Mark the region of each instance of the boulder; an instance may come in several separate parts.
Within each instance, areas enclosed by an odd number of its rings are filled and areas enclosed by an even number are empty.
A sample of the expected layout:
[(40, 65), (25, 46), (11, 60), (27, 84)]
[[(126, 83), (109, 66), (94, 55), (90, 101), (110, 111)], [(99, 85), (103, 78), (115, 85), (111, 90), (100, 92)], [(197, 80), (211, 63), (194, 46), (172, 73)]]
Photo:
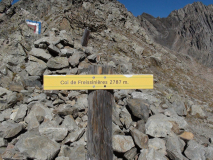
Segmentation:
[(18, 124), (11, 121), (5, 121), (1, 123), (0, 126), (0, 137), (3, 138), (11, 138), (15, 136), (20, 133), (23, 129), (23, 128), (22, 124)]
[(205, 153), (205, 147), (197, 143), (196, 141), (192, 140), (190, 142), (189, 140), (186, 150), (184, 151), (184, 155), (185, 154), (187, 158), (194, 160), (206, 160)]
[(32, 76), (42, 76), (44, 72), (47, 67), (44, 63), (39, 63), (30, 61), (30, 62), (27, 63), (26, 71)]
[(42, 122), (43, 121), (46, 114), (44, 109), (38, 104), (40, 103), (37, 103), (33, 105), (29, 113), (25, 119), (26, 122), (28, 123), (33, 120), (37, 119), (38, 122)]
[(60, 156), (69, 157), (70, 160), (72, 159), (75, 160), (84, 160), (86, 159), (85, 154), (86, 156), (86, 150), (84, 146), (85, 145), (78, 145), (74, 147), (70, 147), (66, 145), (63, 145), (61, 148), (59, 155)]
[(76, 130), (69, 133), (67, 137), (63, 140), (63, 143), (66, 143), (64, 144), (68, 143), (72, 143), (79, 140), (83, 135), (85, 133), (85, 129), (83, 128), (79, 129), (76, 129)]
[(49, 59), (47, 63), (47, 67), (53, 69), (60, 69), (65, 68), (69, 66), (68, 59), (65, 57), (53, 57)]
[(69, 115), (65, 116), (64, 120), (61, 126), (68, 129), (68, 131), (72, 131), (78, 128), (78, 127), (72, 115)]
[(131, 111), (134, 116), (140, 119), (142, 119), (146, 122), (149, 117), (149, 104), (143, 100), (139, 99), (129, 99), (127, 102), (128, 105)]
[(46, 53), (45, 50), (37, 48), (33, 48), (30, 52), (29, 54), (34, 56), (40, 59), (47, 61), (51, 58), (51, 55)]
[(134, 158), (137, 154), (137, 148), (132, 148), (132, 149), (128, 151), (124, 154), (124, 158), (127, 160), (133, 160)]
[(185, 142), (182, 140), (177, 136), (174, 133), (170, 135), (166, 138), (166, 143), (167, 153), (168, 155), (171, 159), (175, 159), (179, 158), (180, 159), (184, 159), (184, 156), (182, 154), (183, 151), (185, 146)]
[(157, 53), (158, 54), (155, 54), (150, 57), (150, 61), (153, 66), (161, 66), (162, 64), (161, 54)]
[(54, 160), (69, 160), (69, 157), (59, 156), (61, 157), (58, 157)]
[(23, 120), (26, 115), (27, 109), (27, 105), (24, 104), (20, 105), (20, 106), (14, 119), (15, 122), (18, 122), (23, 121)]
[(77, 101), (75, 105), (76, 109), (77, 107), (79, 111), (82, 110), (86, 110), (84, 109), (88, 108), (88, 95), (86, 94), (82, 94), (77, 96), (76, 95)]
[(71, 57), (70, 55), (69, 62), (72, 67), (76, 67), (80, 62), (81, 61), (87, 56), (83, 53), (84, 52), (78, 51), (79, 52), (75, 52)]
[(60, 126), (56, 123), (58, 122), (52, 121), (47, 120), (43, 122), (39, 127), (39, 133), (44, 136), (48, 137), (49, 139), (57, 141), (61, 141), (67, 136), (68, 130), (68, 129), (62, 126)]
[(139, 160), (168, 160), (165, 156), (165, 155), (160, 152), (156, 151), (156, 150), (152, 148), (150, 149), (144, 149), (142, 150), (140, 155), (138, 159)]
[(130, 114), (125, 107), (120, 113), (120, 119), (121, 123), (125, 126), (126, 129), (130, 129), (128, 128), (130, 127), (132, 123), (132, 119)]
[(57, 56), (61, 53), (59, 47), (58, 49), (55, 45), (51, 44), (48, 46), (48, 50), (51, 55), (56, 56)]
[(40, 135), (37, 131), (31, 130), (33, 131), (29, 131), (21, 135), (18, 141), (15, 145), (16, 148), (22, 153), (27, 156), (27, 158), (33, 159), (48, 160), (52, 160), (58, 153), (60, 149), (60, 145), (57, 143), (44, 136)]
[(38, 48), (40, 44), (46, 44), (50, 45), (51, 44), (55, 45), (59, 43), (60, 43), (61, 39), (60, 37), (56, 37), (52, 36), (50, 37), (44, 37), (34, 42), (35, 47)]
[(124, 152), (128, 151), (135, 146), (133, 140), (131, 136), (118, 135), (114, 135), (112, 141), (113, 150), (120, 153), (126, 153)]
[(130, 132), (132, 136), (135, 143), (139, 148), (144, 149), (148, 148), (148, 143), (149, 139), (147, 135), (141, 132), (137, 129), (132, 127), (131, 129), (130, 127)]
[(155, 139), (149, 139), (148, 144), (149, 149), (151, 149), (152, 148), (161, 153), (164, 155), (166, 155), (167, 154), (166, 149), (166, 145), (165, 147), (166, 142), (162, 139), (158, 138), (153, 138)]
[(137, 128), (140, 132), (145, 133), (145, 121), (144, 120), (140, 120), (138, 122), (137, 120), (136, 126), (136, 130)]
[(0, 147), (6, 147), (7, 146), (7, 142), (4, 138), (0, 138)]
[(57, 106), (57, 108), (53, 110), (53, 114), (59, 114), (57, 115), (62, 116), (73, 115), (73, 118), (75, 114), (76, 115), (78, 111), (78, 108), (74, 107), (73, 107), (69, 104), (61, 104), (61, 106), (60, 104), (58, 108)]
[(156, 138), (163, 137), (167, 137), (167, 135), (171, 133), (171, 130), (173, 126), (171, 122), (170, 123), (168, 119), (165, 115), (159, 114), (155, 115), (154, 115), (150, 117), (146, 123), (145, 127), (146, 129), (146, 134), (150, 135), (151, 136)]
[(200, 118), (204, 118), (206, 116), (204, 112), (201, 107), (202, 106), (196, 105), (192, 105), (191, 108), (191, 115), (196, 116), (196, 115)]

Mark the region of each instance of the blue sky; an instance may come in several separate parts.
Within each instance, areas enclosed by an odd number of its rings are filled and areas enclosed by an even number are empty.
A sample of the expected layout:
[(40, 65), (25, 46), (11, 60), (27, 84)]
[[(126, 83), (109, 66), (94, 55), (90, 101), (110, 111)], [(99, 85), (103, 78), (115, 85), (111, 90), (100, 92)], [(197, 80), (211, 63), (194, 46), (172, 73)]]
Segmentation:
[[(155, 17), (159, 17), (158, 16), (162, 17), (166, 17), (174, 10), (182, 8), (186, 5), (197, 1), (191, 0), (117, 0), (120, 2), (125, 5), (129, 12), (130, 11), (136, 16), (140, 15), (144, 12), (150, 14)], [(213, 1), (211, 0), (200, 0), (202, 3), (206, 5), (213, 4)], [(14, 3), (18, 1), (19, 0), (14, 0), (13, 4)]]
[[(184, 7), (185, 5), (190, 4), (198, 1), (190, 0), (117, 0), (120, 2), (125, 5), (129, 12), (130, 11), (136, 16), (140, 15), (144, 12), (156, 17), (160, 16), (161, 17), (166, 17), (174, 10), (176, 10)], [(213, 0), (201, 0), (199, 1), (206, 5), (213, 4)]]

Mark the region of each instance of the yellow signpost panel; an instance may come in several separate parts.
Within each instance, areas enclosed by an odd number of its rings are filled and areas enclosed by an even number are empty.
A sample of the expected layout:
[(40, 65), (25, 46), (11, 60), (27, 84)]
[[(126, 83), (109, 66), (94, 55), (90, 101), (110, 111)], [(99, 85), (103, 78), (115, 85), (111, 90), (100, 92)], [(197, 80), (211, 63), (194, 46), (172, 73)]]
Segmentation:
[(44, 86), (44, 90), (87, 90), (108, 89), (153, 89), (153, 75), (44, 75), (44, 80), (43, 78)]

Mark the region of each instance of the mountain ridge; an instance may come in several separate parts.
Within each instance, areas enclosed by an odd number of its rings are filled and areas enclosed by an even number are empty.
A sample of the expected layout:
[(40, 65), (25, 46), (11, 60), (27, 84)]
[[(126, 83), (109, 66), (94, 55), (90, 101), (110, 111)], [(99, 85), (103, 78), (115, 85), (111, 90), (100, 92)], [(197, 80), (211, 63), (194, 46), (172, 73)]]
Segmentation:
[(207, 66), (212, 66), (213, 62), (212, 58), (213, 56), (212, 36), (213, 20), (213, 14), (212, 13), (213, 9), (213, 5), (206, 6), (201, 2), (195, 2), (195, 3), (187, 5), (184, 8), (171, 12), (169, 16), (165, 18), (155, 18), (146, 14), (142, 14), (142, 15), (137, 17), (141, 20), (141, 24), (156, 42), (162, 45), (174, 50), (178, 52), (182, 52), (191, 56), (198, 60), (201, 63)]

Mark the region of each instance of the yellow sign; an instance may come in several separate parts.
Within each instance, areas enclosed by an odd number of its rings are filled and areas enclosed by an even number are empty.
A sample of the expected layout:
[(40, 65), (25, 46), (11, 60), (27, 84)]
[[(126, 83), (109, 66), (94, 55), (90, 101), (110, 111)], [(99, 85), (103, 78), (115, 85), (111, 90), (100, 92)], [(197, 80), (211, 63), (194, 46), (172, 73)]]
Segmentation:
[(83, 89), (87, 90), (108, 89), (153, 89), (153, 75), (44, 75), (44, 90), (81, 90)]

